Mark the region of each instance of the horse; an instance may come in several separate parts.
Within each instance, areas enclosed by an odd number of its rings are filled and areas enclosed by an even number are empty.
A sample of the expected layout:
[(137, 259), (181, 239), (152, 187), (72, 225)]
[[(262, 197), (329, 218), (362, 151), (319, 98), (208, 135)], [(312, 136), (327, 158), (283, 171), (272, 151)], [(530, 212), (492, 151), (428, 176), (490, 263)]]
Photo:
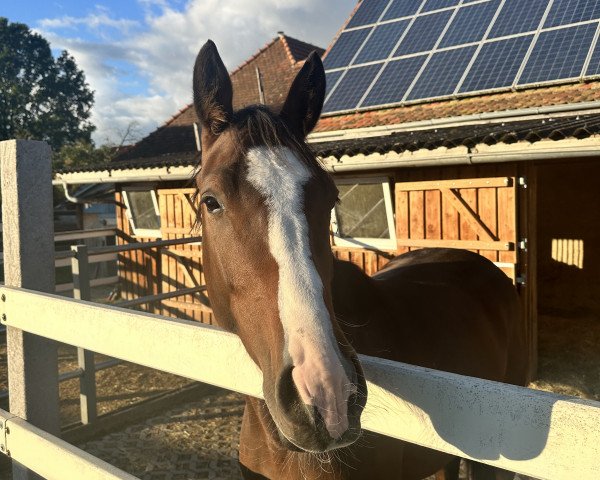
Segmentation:
[(203, 269), (217, 325), (238, 335), (252, 360), (262, 370), (264, 400), (247, 396), (241, 427), (239, 451), (240, 470), (244, 479), (310, 480), (421, 479), (443, 469), (456, 471), (456, 457), (361, 430), (361, 418), (368, 392), (358, 353), (524, 386), (528, 375), (524, 323), (520, 318), (518, 297), (511, 281), (494, 264), (476, 253), (455, 249), (422, 249), (397, 256), (382, 270), (370, 278), (353, 264), (335, 259), (330, 246), (330, 213), (339, 196), (334, 182), (315, 157), (305, 140), (319, 119), (325, 95), (325, 73), (319, 56), (313, 51), (297, 74), (279, 113), (260, 104), (233, 111), (231, 80), (214, 43), (209, 40), (201, 49), (194, 64), (193, 101), (201, 127), (202, 164), (195, 178), (203, 240)]

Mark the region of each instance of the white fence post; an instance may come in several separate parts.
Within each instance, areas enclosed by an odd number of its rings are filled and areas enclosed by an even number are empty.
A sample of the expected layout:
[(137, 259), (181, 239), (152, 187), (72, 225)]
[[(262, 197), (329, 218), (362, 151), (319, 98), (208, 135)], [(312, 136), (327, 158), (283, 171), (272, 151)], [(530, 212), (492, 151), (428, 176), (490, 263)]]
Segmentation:
[[(20, 140), (0, 141), (0, 167), (2, 202), (5, 284), (49, 293), (54, 291), (54, 240), (51, 153), (50, 147), (44, 142)], [(59, 406), (57, 344), (53, 341), (8, 326), (7, 333), (9, 394), (11, 413), (25, 419), (32, 424), (55, 435), (59, 435)], [(38, 478), (36, 474), (13, 462), (13, 480), (21, 480)], [(9, 296), (3, 296), (1, 300), (8, 305), (11, 300)]]
[[(78, 365), (82, 372), (80, 379), (80, 417), (82, 424), (88, 424), (96, 420), (97, 416), (96, 391), (96, 378), (94, 352), (80, 348), (77, 351), (78, 361)], [(73, 293), (73, 297), (76, 299), (91, 301), (91, 293), (88, 250), (86, 245), (75, 245), (70, 248), (76, 254), (72, 259)]]

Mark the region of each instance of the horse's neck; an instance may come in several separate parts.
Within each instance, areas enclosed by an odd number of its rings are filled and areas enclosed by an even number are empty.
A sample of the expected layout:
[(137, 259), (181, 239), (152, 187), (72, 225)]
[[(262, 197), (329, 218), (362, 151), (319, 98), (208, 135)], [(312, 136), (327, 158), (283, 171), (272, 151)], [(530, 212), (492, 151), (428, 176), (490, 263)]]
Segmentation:
[(371, 355), (384, 355), (387, 348), (386, 341), (385, 326), (390, 324), (390, 311), (387, 307), (386, 299), (375, 281), (354, 264), (336, 259), (334, 263), (334, 273), (332, 293), (335, 314), (341, 329), (355, 349), (360, 353)]
[(353, 263), (346, 261), (334, 259), (334, 267), (333, 286), (332, 290), (334, 309), (337, 315), (350, 320), (358, 315), (362, 316), (366, 313), (371, 310), (378, 293), (372, 279)]

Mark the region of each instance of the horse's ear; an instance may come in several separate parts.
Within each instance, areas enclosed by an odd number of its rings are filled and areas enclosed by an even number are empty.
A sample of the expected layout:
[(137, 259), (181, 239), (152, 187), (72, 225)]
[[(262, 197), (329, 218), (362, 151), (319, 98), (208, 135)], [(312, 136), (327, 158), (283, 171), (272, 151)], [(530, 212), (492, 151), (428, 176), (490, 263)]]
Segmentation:
[(297, 75), (292, 84), (280, 115), (294, 131), (298, 135), (303, 138), (312, 131), (318, 120), (321, 112), (324, 100), (326, 83), (324, 67), (318, 54), (314, 50), (306, 60), (302, 68)]
[(203, 140), (206, 135), (214, 137), (218, 135), (226, 128), (230, 121), (233, 113), (232, 100), (233, 92), (230, 77), (214, 43), (209, 39), (201, 49), (196, 59), (193, 78), (193, 92), (195, 109), (203, 128)]

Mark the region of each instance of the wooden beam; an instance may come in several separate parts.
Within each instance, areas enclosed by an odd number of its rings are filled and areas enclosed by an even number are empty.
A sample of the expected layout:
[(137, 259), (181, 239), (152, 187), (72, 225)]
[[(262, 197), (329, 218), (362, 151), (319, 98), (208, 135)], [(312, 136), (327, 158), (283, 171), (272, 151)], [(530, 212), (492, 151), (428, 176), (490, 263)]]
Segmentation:
[(414, 191), (437, 190), (444, 188), (449, 189), (476, 188), (494, 188), (508, 187), (512, 185), (514, 180), (510, 177), (493, 177), (489, 178), (460, 179), (431, 181), (409, 182), (402, 182), (396, 183), (395, 187), (396, 191)]
[(195, 193), (196, 189), (191, 187), (189, 188), (179, 188), (175, 189), (171, 188), (167, 189), (158, 189), (157, 192), (160, 195), (165, 195), (163, 196), (172, 195), (176, 195), (180, 193), (188, 194), (192, 194)]
[(190, 194), (182, 193), (177, 194), (180, 198), (185, 209), (187, 209), (189, 213), (191, 213), (194, 218), (197, 217), (198, 213), (198, 209), (197, 208), (194, 204), (191, 199)]
[(446, 188), (439, 189), (443, 196), (460, 214), (476, 232), (480, 239), (487, 239), (493, 241), (497, 241), (498, 239), (481, 220), (479, 217), (465, 201), (457, 191)]
[(52, 480), (137, 480), (137, 478), (78, 448), (34, 426), (22, 419), (0, 409), (0, 424), (3, 432), (7, 432), (5, 439), (6, 445), (2, 444), (5, 450), (9, 450), (11, 458), (20, 464), (28, 467), (45, 479)]
[(454, 240), (432, 239), (397, 239), (398, 246), (403, 247), (450, 248), (458, 248), (470, 250), (482, 250), (505, 251), (509, 251), (514, 250), (514, 244), (510, 242), (498, 241), (489, 241)]
[[(163, 249), (162, 253), (175, 259), (177, 267), (184, 277), (184, 284), (190, 288), (199, 287), (200, 283), (194, 276), (191, 267), (187, 263), (186, 259), (181, 256), (176, 252), (165, 249)], [(210, 302), (207, 296), (201, 291), (197, 291), (194, 295), (200, 303), (207, 307), (209, 311), (213, 311), (210, 308)]]

